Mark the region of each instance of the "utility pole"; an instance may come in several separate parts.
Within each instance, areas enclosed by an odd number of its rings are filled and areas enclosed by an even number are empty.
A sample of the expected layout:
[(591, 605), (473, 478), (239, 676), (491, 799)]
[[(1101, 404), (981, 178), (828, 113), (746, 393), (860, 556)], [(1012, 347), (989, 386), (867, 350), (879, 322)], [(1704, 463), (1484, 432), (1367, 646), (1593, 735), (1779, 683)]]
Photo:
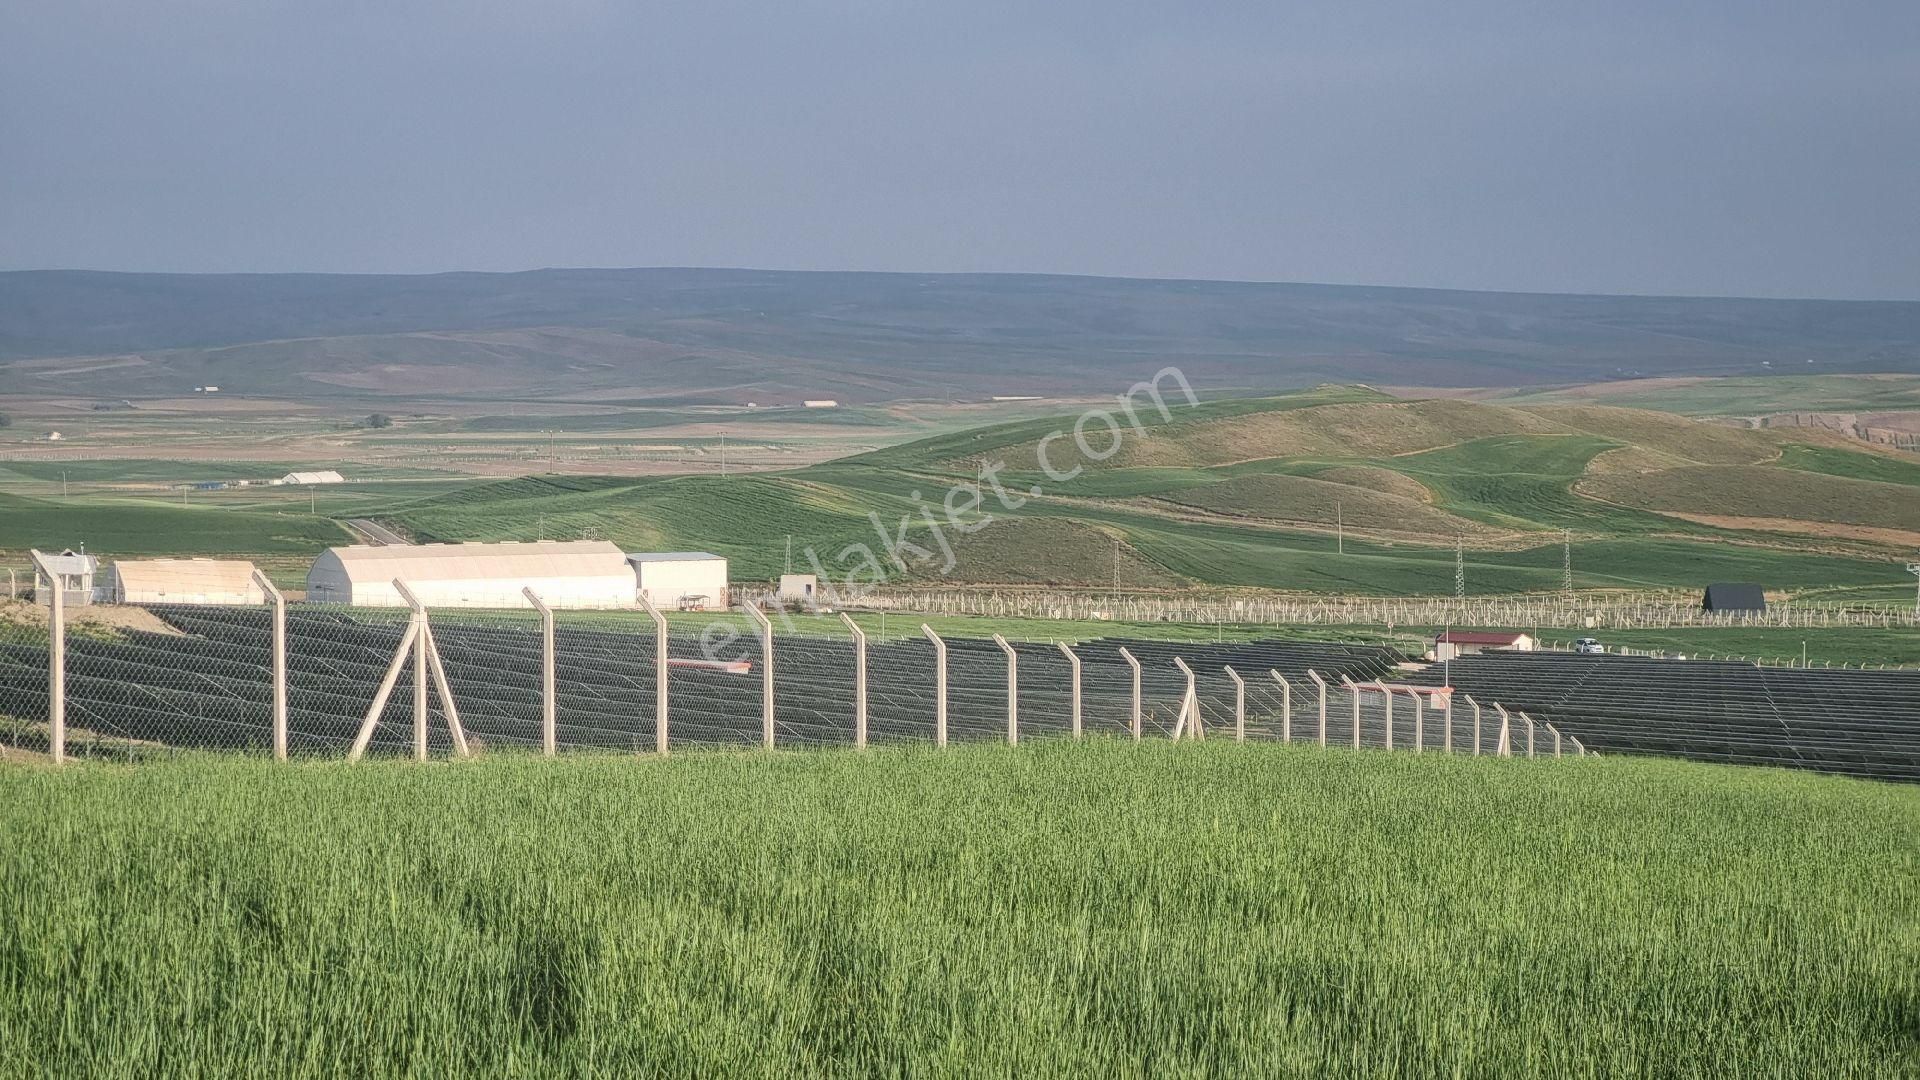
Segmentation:
[(1916, 616), (1920, 616), (1920, 562), (1907, 564), (1906, 568), (1909, 572), (1916, 575), (1916, 595), (1915, 608)]
[(791, 534), (786, 534), (786, 541), (785, 572), (790, 575), (793, 569), (792, 554), (792, 538)]
[(721, 477), (725, 479), (726, 473), (726, 437), (723, 431), (719, 439), (719, 451), (720, 473)]
[(1336, 500), (1336, 527), (1337, 555), (1344, 555), (1343, 520), (1343, 506), (1341, 500)]
[(67, 472), (64, 469), (61, 473), (62, 487), (62, 497), (63, 501), (67, 500), (68, 494)]
[(1112, 590), (1117, 593), (1119, 580), (1120, 542), (1116, 539), (1113, 543), (1113, 558), (1112, 563), (1113, 581)]

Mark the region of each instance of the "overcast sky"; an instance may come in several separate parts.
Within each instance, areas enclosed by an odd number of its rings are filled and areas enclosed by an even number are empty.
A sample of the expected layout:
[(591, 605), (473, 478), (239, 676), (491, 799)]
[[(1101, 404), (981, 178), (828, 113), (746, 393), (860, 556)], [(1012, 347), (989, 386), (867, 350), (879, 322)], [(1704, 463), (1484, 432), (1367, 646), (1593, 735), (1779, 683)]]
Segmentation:
[(1028, 271), (1570, 291), (1920, 299), (1920, 4), (1912, 0), (1674, 0), (1283, 3), (1000, 0), (623, 3), (600, 0), (0, 0), (0, 268), (400, 272), (576, 266), (700, 265), (816, 269)]

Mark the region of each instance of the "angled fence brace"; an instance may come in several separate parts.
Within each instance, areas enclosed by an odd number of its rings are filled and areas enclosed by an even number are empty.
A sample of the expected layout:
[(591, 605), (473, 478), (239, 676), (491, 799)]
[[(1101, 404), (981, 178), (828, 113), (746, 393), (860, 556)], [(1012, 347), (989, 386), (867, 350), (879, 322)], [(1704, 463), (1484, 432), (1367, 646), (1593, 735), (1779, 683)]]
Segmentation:
[(39, 575), (52, 584), (49, 602), (49, 651), (48, 686), (49, 756), (54, 764), (65, 762), (66, 731), (65, 714), (65, 588), (60, 576), (47, 564), (39, 551), (33, 549), (31, 556)]
[(555, 621), (553, 612), (530, 586), (522, 588), (523, 594), (541, 618), (542, 652), (542, 721), (541, 734), (543, 755), (551, 757), (557, 755), (557, 665), (555, 641)]
[(1496, 756), (1503, 757), (1511, 757), (1510, 718), (1508, 712), (1502, 705), (1495, 703), (1493, 707), (1499, 713), (1501, 721), (1496, 747)]
[(374, 730), (395, 688), (406, 662), (420, 635), (419, 623), (410, 619), (387, 670), (350, 749), (347, 758), (348, 762), (356, 762), (364, 755)]
[(429, 663), (430, 674), (441, 701), (455, 755), (461, 758), (469, 757), (470, 753), (457, 707), (429, 621), (425, 625), (424, 651)]
[(773, 628), (771, 621), (756, 605), (749, 601), (742, 601), (742, 607), (757, 625), (759, 630), (762, 654), (762, 747), (771, 751), (775, 744), (775, 698)]
[(936, 713), (935, 736), (936, 746), (943, 747), (947, 745), (948, 670), (947, 665), (947, 646), (943, 639), (928, 625), (923, 623), (921, 628), (923, 633), (934, 645), (936, 657)]
[(1328, 724), (1328, 684), (1312, 669), (1308, 669), (1307, 675), (1318, 687), (1318, 745), (1323, 748), (1327, 747)]
[(839, 616), (852, 634), (855, 651), (855, 749), (863, 749), (867, 746), (868, 724), (867, 681), (867, 637), (848, 613), (842, 611)]
[(1133, 740), (1137, 742), (1142, 739), (1142, 675), (1140, 662), (1124, 647), (1119, 647), (1118, 652), (1131, 668), (1131, 733)]
[(1057, 642), (1057, 649), (1068, 659), (1070, 670), (1070, 721), (1072, 738), (1079, 739), (1083, 735), (1081, 684), (1081, 663), (1078, 657), (1066, 642)]
[(1018, 745), (1018, 664), (1017, 653), (1001, 634), (993, 634), (992, 639), (1005, 655), (1007, 666), (1007, 741), (1009, 745)]
[(1291, 743), (1291, 684), (1276, 670), (1270, 669), (1270, 676), (1280, 684), (1282, 691), (1282, 737), (1283, 743)]
[(1245, 684), (1241, 676), (1230, 666), (1223, 666), (1223, 670), (1235, 684), (1235, 740), (1241, 742), (1245, 742)]
[(655, 625), (656, 733), (656, 752), (663, 756), (669, 753), (669, 666), (668, 662), (669, 630), (666, 619), (643, 591), (639, 596), (640, 603)]
[(287, 638), (286, 605), (282, 594), (260, 570), (254, 569), (252, 576), (273, 608), (271, 625), (272, 703), (272, 743), (275, 760), (288, 760), (288, 739)]
[(1172, 737), (1176, 742), (1186, 733), (1194, 740), (1205, 738), (1198, 705), (1196, 676), (1184, 660), (1176, 656), (1172, 662), (1185, 675), (1186, 685), (1179, 714)]

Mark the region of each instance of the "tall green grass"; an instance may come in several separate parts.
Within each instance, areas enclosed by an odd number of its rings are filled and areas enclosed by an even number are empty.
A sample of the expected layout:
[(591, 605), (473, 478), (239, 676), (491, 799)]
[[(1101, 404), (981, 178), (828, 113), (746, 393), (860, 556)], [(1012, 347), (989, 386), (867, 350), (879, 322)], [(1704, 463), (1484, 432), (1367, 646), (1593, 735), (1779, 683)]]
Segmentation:
[(453, 766), (275, 764), (226, 760), (0, 771), (0, 1071), (8, 1075), (997, 1075), (1897, 1075), (1920, 1067), (1920, 791), (1829, 778), (1628, 760), (1496, 761), (1230, 745), (1094, 743), (926, 751), (487, 761)]

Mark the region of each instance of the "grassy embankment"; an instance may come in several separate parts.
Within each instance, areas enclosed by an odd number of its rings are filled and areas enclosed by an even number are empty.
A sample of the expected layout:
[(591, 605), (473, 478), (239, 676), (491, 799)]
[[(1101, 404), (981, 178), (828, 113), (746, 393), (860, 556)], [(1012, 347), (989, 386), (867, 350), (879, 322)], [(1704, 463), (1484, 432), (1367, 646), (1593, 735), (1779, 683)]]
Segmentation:
[(453, 767), (308, 765), (188, 759), (154, 766), (1, 769), (0, 1071), (10, 1075), (931, 1074), (1811, 1075), (1888, 1077), (1920, 1065), (1920, 790), (1806, 775), (1621, 759), (1538, 763), (1218, 745), (1097, 743), (929, 752), (689, 755), (668, 761), (495, 759)]

